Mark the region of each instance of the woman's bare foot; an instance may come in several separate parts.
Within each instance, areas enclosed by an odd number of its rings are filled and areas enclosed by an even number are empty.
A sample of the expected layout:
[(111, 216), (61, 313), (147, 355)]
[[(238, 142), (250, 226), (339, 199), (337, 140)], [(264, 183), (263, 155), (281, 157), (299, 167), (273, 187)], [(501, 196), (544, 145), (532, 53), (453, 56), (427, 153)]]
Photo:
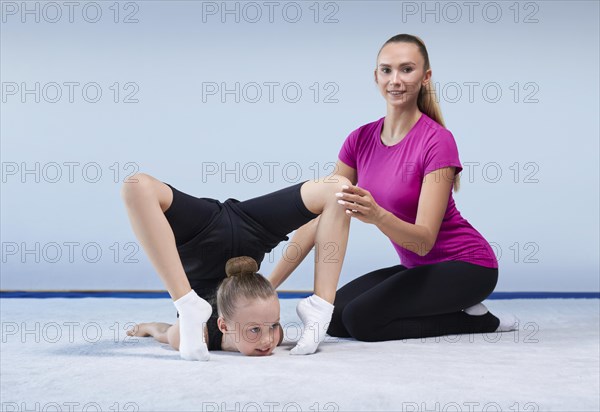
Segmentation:
[(144, 323), (136, 324), (134, 327), (127, 331), (127, 335), (130, 336), (146, 337), (151, 336), (157, 340), (164, 343), (168, 343), (167, 338), (167, 330), (172, 326), (168, 323), (154, 322), (150, 322), (148, 323)]

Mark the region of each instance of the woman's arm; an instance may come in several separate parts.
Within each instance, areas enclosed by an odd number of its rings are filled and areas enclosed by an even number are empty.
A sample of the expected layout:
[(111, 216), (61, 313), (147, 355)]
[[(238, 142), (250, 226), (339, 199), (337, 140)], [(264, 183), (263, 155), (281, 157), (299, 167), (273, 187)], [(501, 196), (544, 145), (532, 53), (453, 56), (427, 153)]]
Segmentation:
[[(315, 239), (319, 218), (318, 217), (296, 230), (292, 238), (288, 244), (292, 244), (299, 253), (293, 259), (289, 257), (284, 256), (280, 259), (271, 273), (269, 279), (274, 288), (278, 288), (283, 283), (305, 258), (313, 248), (315, 243)], [(338, 160), (334, 171), (332, 175), (337, 174), (348, 178), (354, 184), (356, 184), (357, 178), (356, 170)]]
[[(344, 193), (343, 200), (349, 202), (344, 204), (350, 215), (364, 222), (374, 224), (395, 243), (421, 256), (426, 255), (432, 248), (436, 241), (443, 217), (446, 211), (453, 181), (449, 176), (454, 177), (455, 167), (448, 167), (433, 171), (425, 176), (421, 190), (415, 225), (400, 219), (390, 212), (378, 206), (368, 191), (354, 186)], [(354, 209), (357, 212), (349, 212)]]

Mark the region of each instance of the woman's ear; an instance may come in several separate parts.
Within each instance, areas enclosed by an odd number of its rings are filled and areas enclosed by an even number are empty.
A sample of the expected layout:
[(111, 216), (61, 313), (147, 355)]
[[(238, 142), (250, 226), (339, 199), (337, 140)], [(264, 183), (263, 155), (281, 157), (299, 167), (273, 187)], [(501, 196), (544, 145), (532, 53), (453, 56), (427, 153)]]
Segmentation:
[(431, 80), (432, 74), (432, 70), (430, 69), (428, 69), (424, 77), (424, 81), (422, 82), (423, 86), (426, 86)]

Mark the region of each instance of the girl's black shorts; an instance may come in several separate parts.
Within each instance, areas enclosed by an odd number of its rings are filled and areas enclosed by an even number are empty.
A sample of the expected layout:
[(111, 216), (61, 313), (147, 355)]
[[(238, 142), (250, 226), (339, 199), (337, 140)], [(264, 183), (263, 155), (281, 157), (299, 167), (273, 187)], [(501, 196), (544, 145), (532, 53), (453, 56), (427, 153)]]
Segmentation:
[(243, 201), (231, 198), (223, 202), (209, 198), (198, 198), (180, 191), (164, 181), (173, 190), (173, 203), (164, 213), (174, 233), (178, 252), (191, 286), (201, 297), (207, 299), (213, 296), (221, 280), (226, 277), (225, 266), (228, 259), (239, 256), (250, 256), (257, 261), (259, 268), (264, 256), (281, 242), (289, 239), (286, 235), (319, 216), (307, 209), (301, 197), (300, 188), (304, 182), (261, 196)]

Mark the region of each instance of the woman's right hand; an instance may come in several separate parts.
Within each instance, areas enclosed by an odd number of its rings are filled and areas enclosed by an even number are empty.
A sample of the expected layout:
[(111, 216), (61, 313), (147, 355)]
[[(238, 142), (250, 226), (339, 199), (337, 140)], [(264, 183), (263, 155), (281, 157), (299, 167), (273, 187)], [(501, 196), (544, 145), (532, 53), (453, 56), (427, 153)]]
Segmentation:
[(384, 208), (380, 207), (369, 192), (365, 189), (353, 185), (351, 186), (343, 186), (343, 191), (335, 195), (339, 197), (338, 204), (339, 202), (341, 206), (346, 208), (346, 213), (350, 216), (358, 219), (364, 222), (377, 225), (383, 218), (387, 212)]

